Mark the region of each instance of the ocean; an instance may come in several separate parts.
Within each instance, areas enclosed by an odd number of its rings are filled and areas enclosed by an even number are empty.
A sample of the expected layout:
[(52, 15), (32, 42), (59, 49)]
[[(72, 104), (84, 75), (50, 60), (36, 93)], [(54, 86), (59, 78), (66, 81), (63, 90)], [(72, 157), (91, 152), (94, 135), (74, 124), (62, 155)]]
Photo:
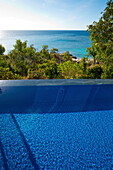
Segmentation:
[(42, 47), (42, 45), (48, 45), (49, 50), (53, 48), (57, 48), (59, 51), (59, 53), (66, 52), (64, 51), (69, 51), (71, 55), (78, 57), (76, 58), (81, 58), (85, 56), (87, 54), (86, 52), (86, 48), (91, 46), (91, 42), (89, 37), (89, 33), (86, 31), (66, 31), (62, 31), (56, 30), (58, 31), (52, 30), (43, 30), (39, 31), (39, 30), (22, 31), (18, 31), (14, 30), (15, 31), (0, 31), (0, 44), (1, 44), (5, 47), (6, 51), (5, 54), (8, 54), (10, 50), (12, 50), (15, 43), (17, 39), (19, 39), (23, 41), (28, 41), (28, 46), (32, 44), (34, 44), (34, 47), (38, 50), (36, 51), (40, 51)]

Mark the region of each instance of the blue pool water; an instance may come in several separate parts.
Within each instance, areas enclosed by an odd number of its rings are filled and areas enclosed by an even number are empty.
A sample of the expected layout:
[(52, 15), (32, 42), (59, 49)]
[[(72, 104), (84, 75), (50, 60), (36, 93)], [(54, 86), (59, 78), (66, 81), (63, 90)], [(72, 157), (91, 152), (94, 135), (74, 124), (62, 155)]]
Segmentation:
[(0, 102), (0, 113), (25, 113), (23, 114), (30, 113), (61, 113), (76, 112), (93, 111), (108, 110), (112, 110), (113, 108), (113, 84), (108, 84), (106, 85), (61, 85), (47, 86), (49, 85), (43, 86), (3, 86), (1, 87)]
[(55, 48), (59, 48), (58, 49), (60, 53), (67, 51), (68, 51), (73, 55), (79, 58), (85, 57), (83, 56), (86, 55), (86, 48), (92, 45), (91, 44), (89, 37), (89, 33), (85, 31), (54, 31), (50, 30), (52, 31), (1, 31), (0, 34), (0, 44), (2, 44), (6, 49), (6, 54), (11, 50), (13, 49), (13, 45), (14, 45), (17, 39), (21, 39), (23, 41), (28, 41), (28, 45), (34, 44), (34, 47), (39, 50), (41, 50), (43, 44), (44, 45), (48, 45), (49, 49)]
[(60, 170), (69, 169), (113, 169), (113, 84), (80, 85), (45, 85), (15, 86), (14, 83), (6, 86), (0, 82), (0, 131), (0, 169), (31, 169), (29, 170), (38, 169), (62, 169)]
[[(4, 163), (6, 165), (11, 169), (36, 169), (33, 167), (38, 167), (48, 169), (108, 169), (113, 168), (113, 111), (96, 111), (92, 112), (78, 112), (74, 113), (44, 114), (14, 114), (15, 119), (13, 118), (11, 114), (0, 114), (0, 128), (1, 148), (3, 149), (4, 153), (6, 159), (3, 159), (3, 154), (0, 155), (0, 168), (4, 167)], [(23, 139), (23, 135), (26, 140), (26, 143)], [(14, 122), (17, 121), (19, 126)], [(30, 146), (30, 151), (28, 149)]]

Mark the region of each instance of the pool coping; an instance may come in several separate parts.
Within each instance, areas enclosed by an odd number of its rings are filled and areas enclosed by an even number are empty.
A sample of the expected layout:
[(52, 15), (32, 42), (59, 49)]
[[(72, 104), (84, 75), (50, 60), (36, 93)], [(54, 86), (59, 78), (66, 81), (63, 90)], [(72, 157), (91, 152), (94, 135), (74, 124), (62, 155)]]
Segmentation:
[(51, 86), (66, 85), (96, 85), (109, 84), (113, 84), (113, 79), (48, 79), (44, 80), (46, 79), (41, 79), (35, 80), (29, 79), (31, 80), (0, 80), (0, 86)]

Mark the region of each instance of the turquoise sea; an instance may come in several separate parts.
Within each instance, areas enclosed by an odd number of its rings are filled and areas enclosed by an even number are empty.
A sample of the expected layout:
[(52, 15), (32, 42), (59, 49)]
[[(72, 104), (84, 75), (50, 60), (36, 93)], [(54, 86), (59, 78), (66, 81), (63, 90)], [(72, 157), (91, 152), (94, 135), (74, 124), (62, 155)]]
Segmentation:
[(58, 31), (52, 30), (48, 31), (48, 30), (41, 31), (37, 30), (36, 31), (32, 30), (34, 31), (0, 31), (0, 44), (1, 44), (5, 47), (6, 51), (5, 53), (8, 54), (9, 51), (13, 49), (13, 45), (14, 45), (16, 40), (19, 39), (20, 39), (23, 41), (27, 40), (28, 41), (28, 45), (34, 44), (34, 46), (38, 51), (41, 50), (42, 45), (48, 45), (48, 48), (51, 49), (54, 47), (59, 49), (59, 53), (66, 52), (64, 51), (69, 51), (70, 53), (78, 58), (81, 58), (87, 54), (86, 52), (86, 48), (90, 46), (91, 44), (89, 37), (89, 33), (85, 31)]

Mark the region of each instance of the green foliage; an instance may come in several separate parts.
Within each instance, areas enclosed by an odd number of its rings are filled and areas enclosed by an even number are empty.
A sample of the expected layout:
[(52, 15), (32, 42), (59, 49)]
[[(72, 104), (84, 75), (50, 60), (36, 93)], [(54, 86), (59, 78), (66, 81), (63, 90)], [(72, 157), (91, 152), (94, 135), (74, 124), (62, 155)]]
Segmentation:
[(34, 62), (35, 62), (37, 58), (36, 54), (36, 50), (33, 46), (32, 44), (30, 47), (27, 47), (27, 41), (23, 42), (20, 41), (22, 40), (17, 40), (15, 46), (14, 44), (14, 49), (12, 51), (11, 50), (9, 54), (10, 62), (12, 69), (14, 69), (16, 73), (20, 74), (22, 76), (27, 76), (28, 72), (28, 70), (29, 68), (34, 66)]
[(104, 57), (103, 55), (105, 50), (106, 52), (107, 48), (109, 48), (109, 52), (111, 53), (113, 49), (112, 46), (113, 48), (113, 21), (112, 23), (113, 19), (113, 1), (111, 0), (107, 3), (107, 6), (104, 11), (105, 12), (101, 14), (103, 14), (99, 21), (100, 22), (93, 22), (93, 24), (88, 26), (88, 30), (90, 34), (90, 38), (92, 42), (92, 46), (89, 48), (88, 49), (89, 55), (90, 53), (93, 57), (92, 51), (93, 51), (95, 56), (98, 55), (100, 59), (104, 61), (105, 58), (109, 56), (110, 55), (106, 53), (106, 56)]
[(5, 53), (5, 48), (0, 44), (0, 55), (3, 55), (4, 51)]
[(58, 64), (52, 61), (48, 62), (50, 63), (46, 63), (45, 68), (45, 75), (47, 79), (52, 79), (57, 78), (59, 73), (58, 70)]
[(88, 52), (87, 55), (88, 56), (93, 57), (93, 64), (96, 64), (96, 55), (97, 55), (95, 47), (94, 47), (92, 43), (92, 46), (88, 48), (86, 48), (86, 52)]
[(46, 77), (44, 75), (44, 70), (40, 68), (39, 69), (34, 71), (30, 70), (28, 70), (28, 74), (27, 78), (30, 79), (46, 79)]
[(113, 79), (113, 64), (109, 65), (110, 66), (104, 65), (103, 68), (103, 72), (101, 76), (102, 79)]
[(17, 74), (13, 74), (13, 72), (8, 69), (10, 68), (6, 68), (0, 67), (0, 80), (4, 80), (15, 79), (21, 79), (21, 76)]
[(52, 55), (53, 54), (59, 51), (57, 50), (59, 49), (54, 48), (52, 49), (51, 50)]
[(86, 70), (87, 63), (86, 62), (87, 58), (83, 57), (80, 62), (81, 71), (84, 73)]
[[(109, 77), (109, 75), (107, 75), (109, 73), (108, 69), (106, 69), (104, 68), (110, 67), (111, 63), (113, 63), (113, 1), (111, 0), (110, 0), (107, 2), (107, 6), (104, 11), (103, 13), (102, 11), (102, 15), (98, 22), (93, 22), (93, 24), (88, 26), (88, 30), (90, 34), (90, 38), (92, 42), (92, 44), (90, 48), (87, 48), (88, 54), (93, 56), (94, 60), (102, 61), (104, 65), (104, 67), (103, 71), (105, 72), (102, 74), (107, 76), (103, 76), (105, 77)], [(112, 77), (111, 75), (110, 77)]]
[(6, 59), (4, 55), (1, 55), (0, 58), (0, 67), (5, 67), (3, 68), (8, 67), (8, 64)]
[(101, 75), (103, 71), (101, 66), (99, 65), (95, 65), (95, 66), (87, 68), (87, 71), (86, 78), (91, 79), (101, 79)]
[(66, 61), (70, 60), (71, 62), (72, 60), (70, 56), (69, 51), (66, 51), (66, 52), (62, 54), (62, 55), (65, 60)]
[(80, 79), (85, 79), (86, 78), (86, 74), (87, 62), (86, 63), (87, 59), (88, 58), (83, 57), (79, 63), (77, 69), (77, 78)]
[(65, 61), (65, 62), (60, 64), (58, 68), (60, 73), (61, 73), (61, 77), (67, 79), (71, 79), (76, 78), (77, 64), (78, 63), (73, 63), (70, 61)]
[(22, 51), (23, 53), (26, 52), (27, 45), (27, 41), (23, 42), (20, 40), (16, 40), (16, 44), (14, 46), (14, 50), (13, 51), (18, 54), (20, 54)]
[(46, 59), (50, 59), (49, 48), (48, 50), (48, 45), (44, 45), (43, 44), (42, 49), (40, 52), (41, 57)]

